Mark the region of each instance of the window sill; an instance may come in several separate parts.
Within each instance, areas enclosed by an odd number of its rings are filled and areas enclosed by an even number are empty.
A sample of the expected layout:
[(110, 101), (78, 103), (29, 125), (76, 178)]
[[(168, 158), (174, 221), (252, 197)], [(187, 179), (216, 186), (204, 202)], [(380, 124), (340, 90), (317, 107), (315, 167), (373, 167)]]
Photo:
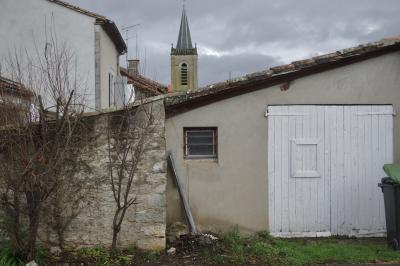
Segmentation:
[(214, 157), (184, 157), (184, 161), (187, 162), (206, 162), (210, 163), (208, 162), (218, 163), (218, 158)]

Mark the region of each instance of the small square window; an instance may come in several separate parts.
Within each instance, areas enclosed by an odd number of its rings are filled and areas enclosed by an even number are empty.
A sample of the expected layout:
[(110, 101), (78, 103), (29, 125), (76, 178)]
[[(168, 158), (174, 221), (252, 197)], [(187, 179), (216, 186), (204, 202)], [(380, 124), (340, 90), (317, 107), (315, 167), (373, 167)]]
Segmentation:
[(209, 128), (184, 128), (184, 152), (185, 158), (191, 159), (202, 158), (213, 158), (213, 159), (217, 158), (217, 127), (211, 127)]

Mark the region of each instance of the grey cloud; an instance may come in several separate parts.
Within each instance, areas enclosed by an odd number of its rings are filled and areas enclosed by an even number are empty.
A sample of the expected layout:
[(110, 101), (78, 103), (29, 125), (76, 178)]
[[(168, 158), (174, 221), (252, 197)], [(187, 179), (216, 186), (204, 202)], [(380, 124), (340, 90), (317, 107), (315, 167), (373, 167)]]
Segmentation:
[[(226, 80), (229, 72), (243, 74), (264, 69), (269, 66), (303, 58), (318, 53), (333, 51), (362, 43), (400, 34), (398, 27), (400, 23), (400, 0), (379, 0), (309, 0), (305, 1), (293, 0), (205, 0), (199, 1), (187, 0), (187, 8), (193, 41), (197, 43), (199, 47), (212, 49), (219, 52), (237, 52), (234, 56), (227, 55), (218, 57), (203, 54), (199, 54), (199, 73), (201, 85), (217, 81)], [(140, 23), (139, 35), (140, 59), (146, 58), (146, 74), (164, 83), (169, 83), (169, 55), (171, 43), (176, 43), (178, 32), (182, 5), (180, 0), (148, 0), (144, 1), (120, 0), (66, 0), (72, 3), (107, 16), (116, 22), (118, 26)], [(134, 56), (135, 42), (134, 38), (129, 42), (130, 54)]]
[(272, 67), (281, 63), (278, 59), (268, 56), (262, 56), (254, 54), (243, 54), (235, 56), (224, 56), (220, 57), (210, 56), (202, 56), (199, 61), (199, 79), (206, 80), (202, 77), (207, 77), (207, 82), (202, 84), (203, 86), (207, 84), (212, 83), (228, 80), (230, 76), (233, 78), (237, 77), (242, 76), (249, 73), (254, 72)]

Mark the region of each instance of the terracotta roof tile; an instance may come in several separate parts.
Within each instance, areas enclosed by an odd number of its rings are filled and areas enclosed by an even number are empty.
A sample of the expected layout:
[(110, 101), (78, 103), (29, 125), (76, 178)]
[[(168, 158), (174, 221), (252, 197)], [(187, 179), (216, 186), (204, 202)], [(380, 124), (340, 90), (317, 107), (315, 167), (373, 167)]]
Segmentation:
[(306, 59), (304, 60), (300, 60), (292, 62), (292, 64), (296, 67), (294, 68), (305, 67), (310, 66), (315, 64), (316, 63), (314, 59)]
[(30, 97), (34, 96), (33, 92), (25, 88), (25, 86), (19, 83), (3, 77), (0, 77), (0, 93), (4, 93), (13, 94), (19, 96), (26, 97), (30, 98)]
[(133, 76), (129, 75), (126, 69), (121, 67), (121, 73), (122, 75), (127, 77), (128, 79), (128, 84), (131, 84), (138, 89), (143, 91), (147, 91), (156, 95), (166, 94), (168, 91), (168, 87), (155, 81), (141, 75), (137, 75)]
[(334, 61), (342, 58), (340, 54), (341, 53), (336, 52), (334, 53), (324, 54), (322, 55), (313, 57), (312, 59), (315, 63), (316, 64), (324, 63)]
[(270, 70), (266, 70), (266, 71), (257, 72), (246, 75), (246, 79), (250, 80), (251, 79), (253, 80), (267, 77), (271, 76), (275, 73), (274, 72)]
[(283, 65), (270, 68), (270, 69), (273, 73), (274, 74), (287, 73), (285, 72), (293, 71), (295, 69), (295, 65), (291, 63), (289, 64)]

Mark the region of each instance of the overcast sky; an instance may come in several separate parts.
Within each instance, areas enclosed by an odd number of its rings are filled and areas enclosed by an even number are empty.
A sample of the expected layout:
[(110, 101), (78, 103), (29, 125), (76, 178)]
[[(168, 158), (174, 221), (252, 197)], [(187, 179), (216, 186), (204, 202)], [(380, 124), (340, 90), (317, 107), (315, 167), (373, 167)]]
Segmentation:
[[(261, 70), (277, 65), (357, 45), (366, 42), (379, 40), (384, 37), (400, 35), (400, 0), (231, 0), (187, 0), (187, 11), (193, 42), (197, 43), (199, 51), (199, 82), (200, 86), (228, 79), (230, 71), (234, 77)], [(171, 43), (176, 44), (179, 30), (183, 0), (65, 0), (71, 3), (106, 16), (117, 23), (118, 27), (140, 24), (138, 29), (139, 55), (146, 75), (165, 84), (170, 84), (170, 51)], [(132, 29), (128, 46), (130, 58), (135, 56), (135, 37), (136, 31)]]

